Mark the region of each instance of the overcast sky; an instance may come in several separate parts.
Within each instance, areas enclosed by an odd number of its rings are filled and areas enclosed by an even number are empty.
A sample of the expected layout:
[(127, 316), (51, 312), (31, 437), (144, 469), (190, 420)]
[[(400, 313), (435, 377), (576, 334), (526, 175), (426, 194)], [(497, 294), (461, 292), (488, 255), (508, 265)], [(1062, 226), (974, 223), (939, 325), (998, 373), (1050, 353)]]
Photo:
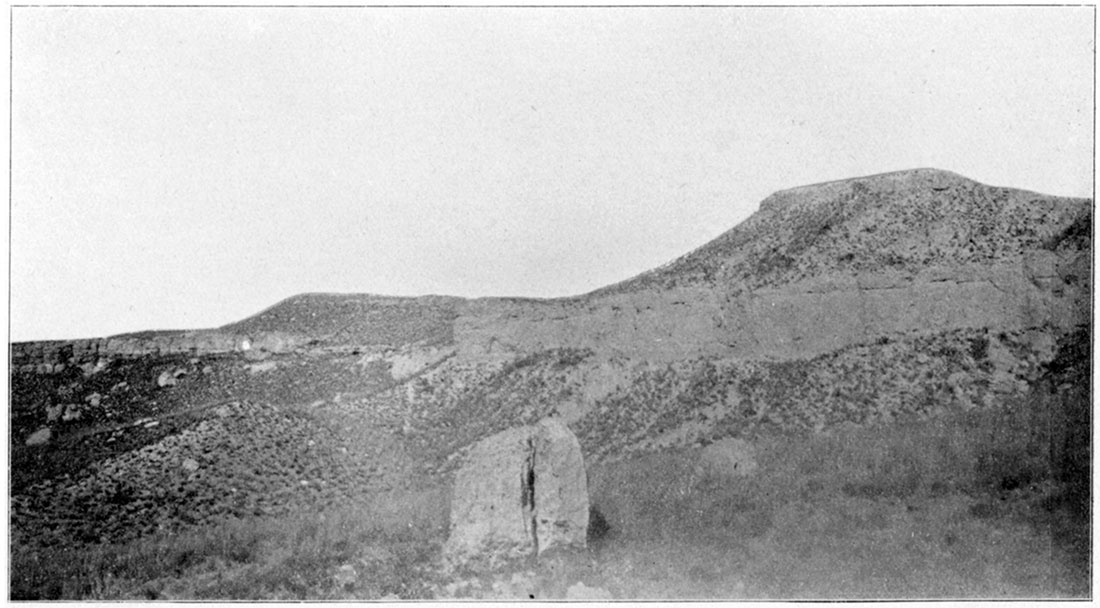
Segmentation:
[(15, 8), (13, 18), (10, 323), (12, 340), (90, 337), (135, 330), (214, 327), (238, 320), (293, 294), (310, 291), (552, 297), (578, 294), (637, 274), (698, 247), (746, 218), (772, 191), (814, 182), (924, 166), (947, 169), (986, 183), (1062, 195), (1092, 196), (1093, 140), (1093, 8), (918, 8), (351, 9), (153, 8)]

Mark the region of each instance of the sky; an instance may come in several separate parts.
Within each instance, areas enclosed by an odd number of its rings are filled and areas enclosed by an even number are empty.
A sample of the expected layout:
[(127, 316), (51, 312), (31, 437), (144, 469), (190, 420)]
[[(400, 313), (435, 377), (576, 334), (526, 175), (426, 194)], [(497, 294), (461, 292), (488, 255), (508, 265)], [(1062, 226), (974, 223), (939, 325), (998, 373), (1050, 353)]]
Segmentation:
[(9, 324), (12, 341), (106, 336), (131, 330), (217, 328), (301, 292), (553, 297), (581, 294), (665, 263), (713, 239), (749, 216), (773, 191), (806, 184), (917, 167), (944, 168), (984, 183), (1068, 196), (1093, 196), (1094, 12), (1091, 7), (939, 7), (858, 8), (210, 8), (28, 7), (12, 9)]

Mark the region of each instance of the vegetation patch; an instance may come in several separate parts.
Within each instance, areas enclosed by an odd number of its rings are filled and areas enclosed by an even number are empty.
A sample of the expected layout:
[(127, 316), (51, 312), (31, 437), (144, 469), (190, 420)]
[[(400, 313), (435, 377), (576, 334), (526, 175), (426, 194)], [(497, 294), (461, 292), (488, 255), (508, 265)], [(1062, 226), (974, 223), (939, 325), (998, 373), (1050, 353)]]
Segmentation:
[[(1075, 597), (1088, 592), (1087, 566), (1076, 556), (1088, 534), (1070, 522), (1062, 485), (1052, 479), (1049, 470), (998, 457), (1028, 448), (1024, 414), (1013, 417), (988, 412), (900, 425), (882, 425), (823, 434), (775, 434), (755, 439), (760, 467), (753, 477), (726, 476), (700, 465), (700, 449), (647, 453), (592, 468), (591, 499), (617, 533), (613, 542), (600, 545), (602, 584), (623, 598), (829, 599)], [(1027, 471), (1027, 482), (1006, 488), (989, 480)], [(1034, 546), (1054, 546), (1053, 552), (1034, 552)], [(1001, 462), (997, 475), (989, 473), (993, 461)]]
[(445, 528), (437, 521), (381, 522), (369, 512), (349, 509), (271, 518), (233, 519), (175, 534), (162, 534), (122, 544), (71, 548), (49, 548), (13, 547), (11, 570), (11, 600), (42, 600), (195, 599), (208, 600), (263, 599), (274, 600), (377, 599), (393, 595), (408, 600), (426, 597), (429, 570), (445, 537)]

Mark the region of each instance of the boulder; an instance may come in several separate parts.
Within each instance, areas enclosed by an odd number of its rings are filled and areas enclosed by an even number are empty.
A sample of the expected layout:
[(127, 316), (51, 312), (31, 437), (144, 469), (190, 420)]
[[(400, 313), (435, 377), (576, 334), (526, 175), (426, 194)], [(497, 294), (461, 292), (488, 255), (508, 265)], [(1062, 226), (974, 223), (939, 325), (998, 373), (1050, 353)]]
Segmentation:
[(70, 404), (67, 404), (61, 417), (63, 421), (79, 420), (82, 416), (82, 408), (79, 404), (74, 403)]
[(49, 442), (52, 436), (52, 430), (48, 427), (44, 427), (37, 430), (26, 438), (25, 443), (27, 446), (40, 445)]
[(47, 418), (47, 422), (53, 422), (60, 418), (65, 410), (65, 404), (54, 404), (52, 405), (48, 405), (46, 409)]
[(173, 386), (177, 384), (177, 380), (173, 373), (169, 371), (164, 371), (159, 374), (157, 378), (157, 386), (163, 388), (169, 386)]
[(443, 551), (451, 564), (480, 562), (492, 568), (510, 559), (541, 554), (552, 548), (585, 547), (588, 522), (588, 498), (586, 474), (578, 440), (566, 426), (556, 419), (547, 419), (537, 424), (510, 429), (484, 439), (471, 447), (464, 464), (457, 473), (451, 509), (450, 535)]

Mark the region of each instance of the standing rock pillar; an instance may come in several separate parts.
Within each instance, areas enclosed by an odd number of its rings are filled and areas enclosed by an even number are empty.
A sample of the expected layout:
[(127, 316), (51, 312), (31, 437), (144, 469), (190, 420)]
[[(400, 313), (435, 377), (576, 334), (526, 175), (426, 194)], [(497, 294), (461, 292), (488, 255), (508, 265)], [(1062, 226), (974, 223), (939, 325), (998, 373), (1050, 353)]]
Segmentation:
[(554, 419), (547, 419), (535, 425), (513, 428), (484, 439), (472, 447), (463, 466), (456, 475), (451, 511), (450, 535), (443, 551), (452, 564), (480, 564), (493, 567), (509, 559), (541, 554), (551, 548), (585, 547), (588, 521), (588, 500), (586, 476), (579, 441), (565, 425)]
[(535, 426), (533, 441), (534, 467), (533, 471), (536, 527), (536, 549), (539, 554), (555, 547), (584, 547), (586, 543), (589, 509), (586, 472), (578, 439), (565, 425), (554, 419), (547, 419)]

